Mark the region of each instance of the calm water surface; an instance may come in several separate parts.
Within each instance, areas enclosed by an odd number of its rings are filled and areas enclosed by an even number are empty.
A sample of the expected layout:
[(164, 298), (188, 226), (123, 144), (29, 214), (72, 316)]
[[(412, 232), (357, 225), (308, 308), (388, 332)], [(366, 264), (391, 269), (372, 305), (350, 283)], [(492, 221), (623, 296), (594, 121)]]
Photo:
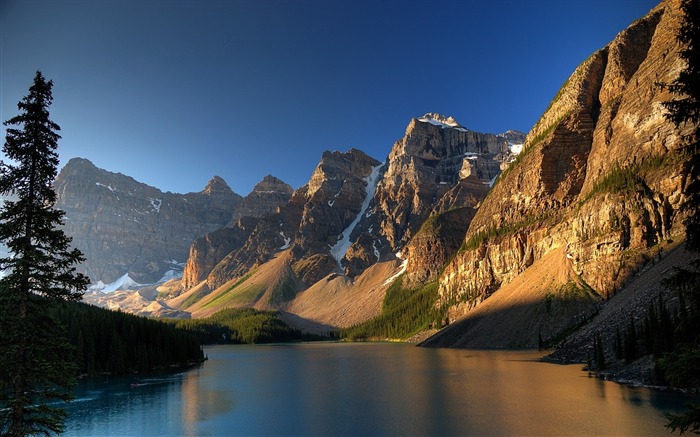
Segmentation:
[(345, 344), (326, 343), (264, 346), (216, 346), (205, 348), (210, 360), (202, 366), (183, 373), (159, 377), (119, 379), (81, 384), (70, 407), (66, 435), (113, 436), (144, 435), (176, 436), (275, 435), (418, 435), (422, 436), (471, 435), (670, 435), (664, 427), (664, 411), (679, 411), (688, 399), (676, 394), (622, 386), (588, 377), (580, 365), (562, 366), (538, 362), (538, 352), (449, 350), (416, 348), (410, 345), (373, 343)]

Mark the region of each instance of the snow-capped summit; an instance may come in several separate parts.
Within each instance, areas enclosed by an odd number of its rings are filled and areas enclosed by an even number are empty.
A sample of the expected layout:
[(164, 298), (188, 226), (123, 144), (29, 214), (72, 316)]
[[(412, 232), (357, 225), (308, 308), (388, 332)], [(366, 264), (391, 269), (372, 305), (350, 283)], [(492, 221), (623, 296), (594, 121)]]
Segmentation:
[(446, 117), (440, 114), (434, 113), (427, 113), (418, 119), (418, 121), (425, 122), (444, 128), (457, 128), (461, 130), (467, 130), (457, 122), (452, 116)]

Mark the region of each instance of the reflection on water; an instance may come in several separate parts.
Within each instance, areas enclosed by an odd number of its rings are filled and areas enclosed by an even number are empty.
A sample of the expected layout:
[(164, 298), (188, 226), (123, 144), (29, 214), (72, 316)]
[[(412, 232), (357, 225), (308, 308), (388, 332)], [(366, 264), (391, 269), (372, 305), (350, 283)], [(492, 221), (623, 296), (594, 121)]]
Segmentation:
[(665, 435), (663, 411), (678, 411), (686, 400), (676, 394), (626, 387), (588, 377), (578, 366), (561, 366), (538, 362), (537, 352), (441, 350), (417, 348), (398, 344), (304, 344), (265, 346), (219, 346), (207, 348), (209, 361), (199, 368), (180, 374), (140, 379), (134, 378), (82, 385), (70, 410), (67, 435), (466, 435)]
[(232, 410), (234, 407), (233, 393), (220, 389), (216, 388), (216, 382), (210, 379), (207, 387), (200, 384), (205, 381), (200, 380), (200, 369), (197, 369), (185, 375), (184, 375), (181, 394), (182, 398), (181, 420), (184, 434), (191, 435), (198, 435), (197, 424), (202, 421), (226, 412)]

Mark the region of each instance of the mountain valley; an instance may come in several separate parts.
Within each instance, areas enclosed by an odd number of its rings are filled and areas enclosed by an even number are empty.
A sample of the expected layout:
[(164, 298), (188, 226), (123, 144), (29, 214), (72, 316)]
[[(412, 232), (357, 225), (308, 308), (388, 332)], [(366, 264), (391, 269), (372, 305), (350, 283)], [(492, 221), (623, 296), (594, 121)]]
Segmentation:
[[(271, 175), (265, 177), (245, 198), (233, 192), (222, 178), (214, 177), (200, 193), (165, 193), (120, 174), (99, 169), (83, 158), (72, 159), (57, 177), (58, 207), (66, 212), (65, 230), (89, 260), (80, 267), (91, 279), (94, 287), (84, 296), (87, 302), (149, 316), (206, 317), (222, 309), (244, 307), (279, 311), (285, 323), (309, 332), (325, 333), (360, 325), (383, 314), (388, 288), (398, 282), (406, 293), (430, 286), (438, 291), (432, 307), (439, 316), (410, 334), (435, 333), (423, 345), (446, 347), (531, 347), (560, 344), (592, 320), (609, 330), (612, 325), (598, 320), (608, 306), (635, 293), (660, 293), (656, 290), (639, 291), (639, 281), (658, 281), (652, 261), (690, 256), (677, 247), (684, 239), (682, 203), (686, 200), (687, 170), (679, 151), (682, 137), (693, 128), (679, 129), (664, 116), (663, 103), (674, 97), (658, 83), (671, 83), (683, 67), (676, 38), (680, 11), (675, 1), (665, 1), (619, 34), (610, 44), (594, 53), (577, 68), (527, 135), (513, 130), (496, 135), (471, 131), (450, 117), (431, 112), (412, 119), (383, 162), (355, 149), (325, 152), (305, 185), (296, 189)], [(587, 347), (579, 337), (579, 351)]]

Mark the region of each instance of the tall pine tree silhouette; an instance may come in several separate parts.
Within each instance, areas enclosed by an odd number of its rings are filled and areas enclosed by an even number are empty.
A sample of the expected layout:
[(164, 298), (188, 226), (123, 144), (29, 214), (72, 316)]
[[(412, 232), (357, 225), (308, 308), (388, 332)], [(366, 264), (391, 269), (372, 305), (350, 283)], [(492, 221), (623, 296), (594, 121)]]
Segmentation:
[(54, 208), (56, 196), (52, 185), (57, 173), (58, 155), (56, 151), (60, 127), (49, 118), (49, 107), (52, 102), (52, 81), (47, 81), (38, 70), (28, 94), (17, 104), (20, 114), (4, 122), (8, 127), (2, 151), (9, 162), (0, 162), (0, 194), (11, 196), (0, 208), (0, 240), (8, 246), (11, 255), (0, 259), (0, 270), (5, 271), (0, 283), (0, 433), (12, 435), (43, 434), (62, 431), (66, 411), (51, 404), (57, 400), (68, 401), (75, 377), (75, 364), (62, 328), (55, 318), (53, 308), (66, 300), (79, 300), (88, 283), (87, 277), (76, 272), (74, 265), (84, 260), (82, 254), (69, 246), (71, 241), (60, 227), (64, 213)]

